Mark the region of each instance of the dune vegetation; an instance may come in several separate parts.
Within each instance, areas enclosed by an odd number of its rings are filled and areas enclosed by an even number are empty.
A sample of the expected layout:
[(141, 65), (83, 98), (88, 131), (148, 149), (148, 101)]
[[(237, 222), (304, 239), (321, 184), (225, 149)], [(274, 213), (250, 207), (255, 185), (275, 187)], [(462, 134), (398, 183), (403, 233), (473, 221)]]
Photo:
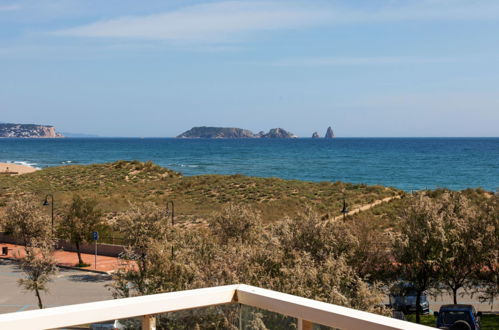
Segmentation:
[(111, 214), (127, 209), (130, 203), (152, 202), (165, 205), (167, 201), (174, 201), (178, 222), (197, 223), (205, 221), (214, 211), (219, 211), (224, 204), (230, 203), (258, 205), (264, 221), (272, 222), (301, 211), (308, 205), (312, 205), (325, 218), (341, 215), (342, 203), (345, 198), (350, 210), (383, 198), (400, 195), (402, 191), (392, 188), (335, 182), (322, 182), (318, 183), (274, 178), (260, 178), (241, 175), (215, 175), (183, 176), (179, 173), (159, 166), (150, 162), (126, 161), (118, 161), (113, 163), (89, 165), (76, 165), (47, 168), (37, 172), (15, 177), (3, 177), (0, 181), (0, 207), (20, 194), (31, 193), (42, 201), (47, 194), (54, 194), (56, 211), (66, 206), (71, 200), (73, 194), (77, 193), (82, 196), (96, 199), (104, 212)]

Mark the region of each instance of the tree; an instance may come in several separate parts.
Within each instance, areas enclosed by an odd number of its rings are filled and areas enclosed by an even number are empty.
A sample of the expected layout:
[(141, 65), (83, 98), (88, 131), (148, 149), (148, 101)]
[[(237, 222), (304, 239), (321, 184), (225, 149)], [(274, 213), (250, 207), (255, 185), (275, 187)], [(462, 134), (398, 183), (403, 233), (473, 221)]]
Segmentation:
[(37, 203), (36, 197), (31, 195), (26, 195), (15, 200), (9, 204), (6, 210), (6, 215), (4, 219), (4, 225), (5, 231), (22, 240), (24, 245), (28, 246), (33, 240), (36, 241), (45, 237), (50, 238), (51, 235), (50, 220), (47, 215), (40, 211), (40, 207), (41, 203)]
[[(135, 207), (116, 218), (116, 224), (128, 244), (127, 252), (123, 255), (124, 261), (121, 269), (114, 274), (113, 293), (114, 297), (124, 297), (203, 287), (242, 283), (253, 285), (319, 300), (374, 312), (386, 312), (380, 306), (383, 296), (377, 284), (366, 282), (356, 274), (356, 269), (349, 264), (353, 235), (348, 231), (349, 226), (341, 221), (324, 226), (324, 221), (314, 212), (310, 210), (292, 219), (286, 219), (278, 223), (260, 227), (259, 214), (244, 206), (234, 206), (228, 211), (223, 212), (223, 221), (209, 219), (209, 223), (218, 223), (207, 227), (171, 227), (162, 210), (150, 204), (139, 208)], [(170, 248), (173, 244), (176, 248), (175, 258), (170, 255)], [(245, 232), (249, 238), (240, 236)], [(243, 208), (245, 212), (234, 212)], [(212, 216), (220, 218), (220, 213)]]
[(482, 289), (480, 293), (480, 299), (486, 301), (493, 303), (496, 297), (499, 296), (499, 241), (499, 194), (495, 193), (483, 206), (483, 210), (480, 214), (479, 222), (483, 224), (482, 228), (486, 234), (486, 238), (482, 241), (484, 254), (484, 266), (479, 268), (478, 279), (477, 283)]
[(438, 271), (438, 261), (441, 260), (441, 254), (443, 250), (443, 242), (445, 237), (443, 216), (441, 211), (443, 206), (435, 199), (429, 198), (421, 193), (409, 198), (409, 204), (401, 216), (401, 230), (400, 235), (394, 244), (394, 252), (396, 272), (400, 274), (401, 279), (411, 282), (416, 293), (416, 322), (420, 324), (420, 316), (421, 312), (420, 305), (420, 298), (423, 292), (432, 287), (436, 282)]
[(446, 192), (439, 199), (442, 204), (442, 210), (445, 238), (443, 241), (442, 252), (439, 256), (438, 262), (439, 274), (439, 278), (443, 284), (447, 287), (453, 296), (453, 302), (457, 305), (457, 293), (460, 288), (471, 288), (476, 274), (479, 269), (484, 266), (486, 252), (484, 248), (483, 240), (487, 238), (487, 233), (484, 227), (485, 223), (481, 221), (476, 209), (464, 195), (459, 192)]
[(141, 206), (132, 205), (130, 210), (119, 215), (116, 219), (116, 230), (120, 232), (126, 246), (126, 251), (121, 257), (125, 260), (124, 267), (114, 274), (113, 294), (117, 297), (124, 297), (162, 292), (166, 287), (160, 282), (169, 282), (167, 274), (176, 264), (173, 260), (171, 253), (164, 252), (171, 250), (172, 246), (168, 246), (169, 238), (172, 228), (168, 221), (165, 210), (158, 207), (152, 203), (147, 203)]
[[(268, 231), (272, 234), (266, 239), (267, 245), (257, 242), (261, 248), (260, 255), (268, 256), (266, 260), (259, 256), (254, 261), (257, 267), (268, 266), (267, 271), (260, 272), (261, 280), (257, 285), (271, 284), (271, 289), (326, 302), (350, 307), (376, 313), (386, 314), (386, 310), (382, 306), (383, 295), (377, 282), (372, 282), (368, 284), (358, 275), (358, 261), (354, 258), (362, 253), (355, 234), (362, 229), (351, 231), (352, 225), (344, 221), (326, 222), (311, 208), (307, 207), (304, 213), (296, 215), (295, 217), (274, 225)], [(276, 261), (274, 255), (281, 256)], [(279, 244), (272, 244), (276, 239)]]
[(63, 219), (60, 225), (59, 230), (62, 236), (70, 240), (76, 247), (78, 258), (78, 267), (86, 266), (82, 259), (80, 247), (82, 243), (89, 241), (91, 232), (95, 230), (100, 225), (102, 213), (97, 207), (97, 202), (92, 199), (84, 199), (78, 195), (74, 195), (71, 203), (65, 212)]
[(47, 284), (51, 281), (53, 276), (58, 272), (55, 264), (55, 260), (53, 256), (53, 242), (49, 239), (32, 239), (26, 247), (25, 250), (26, 254), (25, 257), (20, 259), (19, 267), (25, 275), (25, 278), (19, 279), (18, 284), (28, 291), (34, 291), (37, 298), (39, 308), (42, 309), (43, 305), (40, 292), (48, 292)]

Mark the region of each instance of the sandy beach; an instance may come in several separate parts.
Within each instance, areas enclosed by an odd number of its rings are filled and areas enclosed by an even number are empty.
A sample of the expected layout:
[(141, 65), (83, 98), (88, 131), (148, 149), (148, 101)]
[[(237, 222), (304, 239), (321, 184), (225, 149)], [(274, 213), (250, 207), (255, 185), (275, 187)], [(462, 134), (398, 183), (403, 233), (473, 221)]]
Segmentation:
[(25, 165), (22, 165), (10, 163), (0, 163), (0, 175), (1, 175), (7, 172), (11, 173), (11, 175), (17, 175), (29, 173), (37, 171), (37, 169), (33, 167)]

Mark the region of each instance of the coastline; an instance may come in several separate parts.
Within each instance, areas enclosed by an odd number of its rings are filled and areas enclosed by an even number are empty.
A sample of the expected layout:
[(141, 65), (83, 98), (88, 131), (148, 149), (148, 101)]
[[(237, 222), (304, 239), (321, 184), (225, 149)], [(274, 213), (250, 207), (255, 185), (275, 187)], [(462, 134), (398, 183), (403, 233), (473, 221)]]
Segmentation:
[(20, 175), (37, 171), (38, 169), (34, 167), (26, 165), (22, 165), (13, 163), (0, 163), (0, 174)]

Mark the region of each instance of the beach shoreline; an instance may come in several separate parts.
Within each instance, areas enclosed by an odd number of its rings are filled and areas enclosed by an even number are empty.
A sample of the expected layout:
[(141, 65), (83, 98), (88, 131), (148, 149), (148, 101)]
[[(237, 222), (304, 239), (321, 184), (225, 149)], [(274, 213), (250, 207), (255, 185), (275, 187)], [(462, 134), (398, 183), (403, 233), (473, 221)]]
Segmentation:
[(37, 168), (31, 166), (12, 163), (0, 163), (0, 174), (13, 175), (20, 175), (34, 172), (38, 170)]

